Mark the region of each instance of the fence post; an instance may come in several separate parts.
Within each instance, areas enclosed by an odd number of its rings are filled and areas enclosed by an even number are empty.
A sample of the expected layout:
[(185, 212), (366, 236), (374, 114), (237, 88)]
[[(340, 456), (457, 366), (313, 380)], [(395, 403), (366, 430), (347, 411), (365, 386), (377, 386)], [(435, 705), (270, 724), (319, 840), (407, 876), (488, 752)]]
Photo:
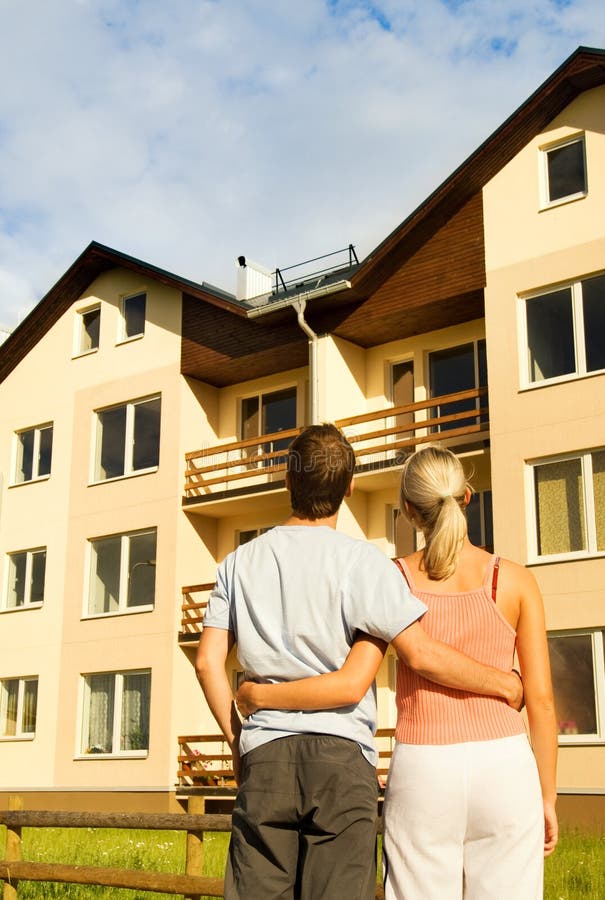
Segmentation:
[[(21, 827), (7, 826), (5, 858), (7, 862), (17, 862), (21, 860)], [(11, 883), (7, 880), (4, 885), (3, 900), (17, 900), (17, 885)], [(23, 809), (23, 800), (21, 796), (14, 795), (8, 797), (8, 806), (9, 810), (19, 810)]]
[[(186, 875), (192, 875), (201, 876), (203, 867), (203, 849), (204, 831), (191, 831), (187, 830), (186, 859)], [(187, 809), (188, 813), (195, 814), (205, 814), (205, 797), (190, 796), (188, 799)], [(184, 900), (200, 900), (202, 894), (190, 894)]]

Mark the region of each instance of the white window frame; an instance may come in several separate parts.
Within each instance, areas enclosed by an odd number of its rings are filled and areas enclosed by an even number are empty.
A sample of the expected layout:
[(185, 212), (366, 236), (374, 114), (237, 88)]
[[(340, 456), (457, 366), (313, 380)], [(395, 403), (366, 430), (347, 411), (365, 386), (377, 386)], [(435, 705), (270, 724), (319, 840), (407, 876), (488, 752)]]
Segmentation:
[[(40, 449), (41, 432), (48, 429), (52, 430), (51, 451), (51, 472), (52, 470), (52, 457), (54, 441), (54, 422), (48, 422), (36, 426), (20, 429), (14, 433), (13, 452), (13, 456), (11, 468), (12, 475), (11, 486), (16, 486), (49, 479), (52, 472), (41, 474), (38, 473), (38, 469)], [(28, 433), (33, 431), (34, 437), (32, 455), (32, 478), (22, 480), (17, 480), (17, 466), (19, 454), (19, 443), (21, 435)]]
[(602, 629), (596, 628), (586, 628), (586, 629), (549, 632), (547, 637), (560, 637), (591, 636), (593, 671), (593, 681), (595, 693), (595, 707), (597, 726), (597, 734), (558, 734), (558, 741), (560, 745), (587, 744), (605, 744), (605, 643)]
[[(120, 296), (120, 311), (117, 344), (123, 344), (142, 339), (145, 334), (147, 317), (148, 292), (145, 288), (129, 293)], [(127, 335), (126, 324), (126, 308), (128, 300), (141, 296), (145, 295), (145, 316), (143, 326), (143, 330), (131, 335)]]
[[(6, 554), (6, 572), (4, 582), (0, 612), (15, 612), (35, 608), (39, 608), (43, 606), (44, 600), (40, 601), (31, 601), (31, 583), (33, 563), (33, 555), (42, 553), (47, 554), (47, 547), (38, 547), (30, 549), (10, 552)], [(20, 606), (8, 606), (8, 597), (11, 585), (11, 572), (13, 565), (13, 557), (17, 556), (26, 554), (25, 585), (24, 603)]]
[[(605, 272), (596, 272), (591, 275), (547, 287), (518, 296), (518, 314), (520, 358), (520, 390), (532, 390), (551, 385), (604, 374), (605, 369), (587, 370), (584, 325), (582, 284), (594, 277), (604, 276)], [(576, 364), (576, 371), (568, 374), (556, 376), (538, 381), (531, 381), (530, 367), (529, 336), (527, 326), (527, 303), (533, 299), (546, 296), (570, 288), (571, 294), (572, 317), (574, 333), (573, 342)]]
[[(540, 195), (540, 210), (551, 209), (586, 197), (588, 193), (588, 176), (586, 146), (586, 136), (584, 132), (580, 132), (539, 147), (539, 173)], [(553, 151), (574, 143), (582, 143), (585, 180), (586, 189), (554, 200), (550, 200), (549, 193), (548, 154)]]
[[(6, 717), (6, 706), (8, 701), (4, 686), (5, 682), (14, 681), (18, 681), (17, 720), (17, 729), (15, 735), (4, 735), (0, 734), (0, 741), (33, 740), (36, 732), (26, 732), (22, 730), (23, 720), (23, 710), (25, 687), (25, 682), (39, 682), (38, 676), (14, 676), (0, 679), (0, 722), (4, 728)], [(37, 724), (37, 715), (38, 699), (36, 699), (36, 726)]]
[(99, 318), (101, 314), (101, 306), (100, 302), (96, 302), (88, 306), (77, 310), (75, 318), (72, 354), (73, 358), (90, 355), (99, 351), (99, 344), (95, 347), (87, 348), (83, 348), (84, 324), (84, 315), (99, 310)]
[[(526, 465), (526, 508), (528, 512), (528, 537), (529, 541), (528, 556), (528, 564), (538, 564), (572, 560), (605, 557), (605, 551), (597, 551), (597, 543), (592, 472), (592, 453), (605, 451), (602, 446), (528, 461)], [(561, 553), (539, 555), (538, 512), (535, 488), (535, 469), (541, 466), (580, 459), (585, 520), (586, 549)]]
[[(139, 535), (156, 533), (156, 558), (145, 562), (156, 567), (157, 553), (157, 527), (153, 527), (121, 533), (97, 536), (88, 540), (88, 562), (82, 615), (83, 619), (105, 618), (120, 615), (130, 615), (152, 611), (155, 607), (155, 598), (156, 588), (154, 584), (154, 598), (151, 604), (140, 605), (127, 607), (130, 551), (130, 539)], [(117, 609), (104, 612), (95, 613), (90, 611), (91, 601), (91, 593), (96, 571), (94, 565), (96, 557), (94, 547), (95, 542), (111, 538), (120, 538), (119, 591)]]
[[(156, 400), (160, 400), (160, 434), (158, 440), (158, 452), (161, 444), (161, 393), (155, 394), (96, 409), (93, 418), (93, 438), (91, 442), (92, 452), (90, 484), (103, 484), (123, 479), (151, 473), (158, 471), (159, 465), (138, 469), (133, 469), (134, 435), (135, 406)], [(112, 409), (116, 409), (126, 407), (126, 424), (124, 444), (124, 473), (110, 478), (104, 478), (98, 477), (97, 473), (100, 468), (102, 445), (102, 428), (100, 414)]]
[[(124, 684), (124, 676), (128, 675), (147, 674), (149, 678), (149, 702), (151, 715), (151, 668), (146, 668), (138, 669), (103, 672), (92, 672), (82, 674), (80, 683), (81, 687), (80, 693), (81, 699), (80, 707), (81, 711), (79, 734), (80, 734), (76, 758), (97, 760), (123, 758), (146, 758), (149, 754), (149, 747), (139, 750), (120, 750), (121, 736), (121, 724)], [(96, 675), (114, 676), (115, 680), (114, 705), (112, 729), (112, 745), (115, 749), (110, 753), (98, 753), (84, 747), (88, 733), (90, 721), (90, 705), (91, 691), (89, 679)], [(151, 733), (148, 739), (149, 744), (151, 739)]]

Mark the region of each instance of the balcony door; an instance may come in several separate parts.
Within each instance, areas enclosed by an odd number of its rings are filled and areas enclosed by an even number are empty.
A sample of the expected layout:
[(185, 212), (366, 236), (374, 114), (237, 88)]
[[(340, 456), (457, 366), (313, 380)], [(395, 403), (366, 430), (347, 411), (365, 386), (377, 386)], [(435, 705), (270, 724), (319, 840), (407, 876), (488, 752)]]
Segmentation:
[[(437, 398), (445, 395), (485, 386), (487, 382), (486, 347), (485, 339), (466, 344), (429, 353), (429, 381), (431, 398)], [(481, 405), (481, 401), (472, 398), (438, 405), (433, 410), (431, 418), (451, 415), (477, 409)], [(471, 416), (439, 424), (433, 428), (433, 432), (443, 432), (477, 423), (478, 416)]]
[[(241, 399), (241, 439), (244, 440), (295, 428), (297, 423), (297, 398), (296, 387), (251, 396)], [(284, 439), (278, 439), (249, 446), (243, 449), (244, 456), (252, 460), (257, 456), (256, 464), (266, 466), (276, 465), (285, 461), (286, 455), (263, 459), (265, 454), (286, 449), (293, 439), (289, 437)]]

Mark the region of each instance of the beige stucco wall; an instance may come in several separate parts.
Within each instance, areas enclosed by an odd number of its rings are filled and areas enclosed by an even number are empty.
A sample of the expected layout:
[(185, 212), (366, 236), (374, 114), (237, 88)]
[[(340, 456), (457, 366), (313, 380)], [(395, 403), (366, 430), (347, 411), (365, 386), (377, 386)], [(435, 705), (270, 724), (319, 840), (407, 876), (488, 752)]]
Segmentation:
[[(0, 386), (0, 470), (5, 473), (0, 524), (0, 565), (5, 566), (7, 551), (47, 546), (45, 598), (43, 608), (4, 613), (0, 617), (0, 677), (39, 674), (38, 729), (33, 742), (2, 741), (4, 787), (122, 787), (165, 786), (174, 783), (176, 749), (165, 738), (174, 684), (175, 628), (178, 606), (175, 536), (183, 469), (179, 436), (180, 400), (180, 293), (129, 272), (114, 270), (99, 277), (46, 334)], [(147, 759), (113, 760), (74, 759), (80, 754), (81, 674), (139, 668), (152, 668), (151, 735)], [(88, 539), (150, 526), (158, 527), (155, 609), (151, 612), (87, 620), (82, 618)], [(159, 393), (162, 399), (160, 464), (157, 472), (100, 484), (90, 484), (94, 409)], [(53, 421), (53, 465), (47, 481), (7, 487), (13, 431)], [(96, 303), (101, 305), (100, 342), (98, 351), (72, 358), (75, 312)], [(121, 295), (147, 291), (145, 336), (118, 343), (119, 307)]]
[[(526, 563), (536, 563), (531, 480), (525, 463), (529, 461), (574, 451), (605, 446), (605, 375), (592, 375), (556, 384), (525, 388), (526, 355), (522, 340), (523, 296), (533, 291), (570, 282), (605, 270), (605, 166), (605, 88), (597, 88), (577, 98), (488, 184), (483, 193), (487, 269), (486, 324), (490, 402), (491, 455), (495, 542), (500, 553)], [(605, 626), (605, 558), (532, 565), (543, 593), (549, 630)], [(549, 208), (541, 208), (539, 182), (540, 148), (560, 139), (585, 133), (589, 193), (583, 198)], [(605, 786), (605, 747), (564, 746), (560, 751), (559, 785), (592, 788)]]

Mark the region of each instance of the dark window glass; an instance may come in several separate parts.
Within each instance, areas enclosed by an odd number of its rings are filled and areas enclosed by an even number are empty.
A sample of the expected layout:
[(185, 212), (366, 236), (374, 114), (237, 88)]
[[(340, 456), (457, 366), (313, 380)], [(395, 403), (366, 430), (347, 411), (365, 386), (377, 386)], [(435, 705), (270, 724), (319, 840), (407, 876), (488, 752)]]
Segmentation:
[[(269, 434), (296, 427), (296, 389), (293, 388), (264, 395), (262, 399), (262, 434)], [(292, 437), (281, 440), (277, 439), (264, 446), (264, 452), (273, 452), (287, 448), (291, 442)], [(271, 466), (285, 461), (286, 457), (282, 456), (268, 461)]]
[(553, 201), (577, 194), (586, 192), (586, 177), (584, 155), (584, 140), (579, 140), (554, 149), (547, 152), (549, 201)]
[[(429, 373), (432, 398), (476, 388), (475, 363), (475, 346), (471, 343), (466, 345), (430, 353), (429, 358)], [(454, 401), (439, 405), (433, 409), (433, 417), (445, 417), (469, 410), (475, 410), (477, 406), (476, 400), (472, 399)], [(434, 427), (433, 431), (444, 431), (469, 425), (475, 421), (475, 417), (469, 418), (457, 419), (451, 422), (442, 423)]]
[(53, 430), (52, 426), (40, 429), (39, 459), (38, 457), (38, 476), (41, 476), (50, 474), (51, 468), (52, 450)]
[(146, 293), (139, 294), (124, 298), (123, 303), (124, 333), (126, 338), (144, 334), (145, 328)]
[(155, 585), (156, 543), (156, 530), (129, 536), (128, 591), (126, 601), (127, 607), (154, 605)]
[(121, 406), (98, 412), (101, 431), (100, 471), (96, 474), (103, 479), (107, 479), (122, 476), (125, 470), (124, 463), (126, 431), (126, 406)]
[(591, 635), (586, 634), (563, 636), (549, 636), (548, 642), (559, 734), (597, 734), (597, 720), (595, 696), (594, 669)]
[(155, 467), (159, 465), (160, 416), (161, 398), (134, 404), (134, 443), (132, 459), (132, 467), (134, 471)]
[(17, 477), (17, 481), (21, 482), (30, 481), (33, 476), (33, 452), (35, 431), (33, 429), (19, 434), (19, 453)]
[(605, 274), (582, 281), (582, 288), (586, 361), (587, 372), (605, 369)]
[(530, 372), (530, 381), (535, 382), (576, 372), (576, 363), (574, 345), (574, 333), (571, 288), (566, 288), (527, 300), (526, 308)]
[(46, 563), (46, 551), (37, 551), (32, 554), (32, 567), (30, 597), (30, 603), (36, 603), (43, 602), (44, 596), (45, 571)]
[(27, 560), (27, 552), (12, 554), (10, 558), (10, 580), (8, 602), (9, 608), (23, 606), (25, 602), (25, 584)]
[(99, 344), (100, 322), (100, 308), (96, 308), (82, 313), (82, 330), (80, 351), (83, 352), (98, 348)]

